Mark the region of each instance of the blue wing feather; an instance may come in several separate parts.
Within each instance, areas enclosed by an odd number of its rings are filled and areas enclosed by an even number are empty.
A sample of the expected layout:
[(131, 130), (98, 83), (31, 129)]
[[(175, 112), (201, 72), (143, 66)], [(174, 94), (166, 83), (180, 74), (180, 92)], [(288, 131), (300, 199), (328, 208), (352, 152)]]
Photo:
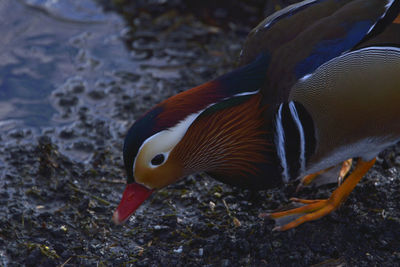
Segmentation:
[(374, 25), (375, 21), (365, 20), (367, 21), (359, 21), (355, 23), (350, 26), (346, 25), (343, 25), (343, 27), (348, 29), (344, 37), (328, 40), (322, 40), (313, 48), (312, 52), (308, 57), (296, 64), (295, 69), (295, 74), (298, 79), (312, 72), (324, 63), (340, 55), (345, 52), (350, 50), (362, 40), (366, 35), (373, 25)]

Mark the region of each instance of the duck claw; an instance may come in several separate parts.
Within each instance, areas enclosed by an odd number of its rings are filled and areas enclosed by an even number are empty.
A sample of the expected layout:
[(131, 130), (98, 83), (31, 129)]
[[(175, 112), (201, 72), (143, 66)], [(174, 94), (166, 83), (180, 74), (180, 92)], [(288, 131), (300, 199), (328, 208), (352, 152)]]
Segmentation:
[[(341, 185), (344, 179), (344, 178), (349, 172), (351, 168), (353, 160), (350, 158), (342, 163), (342, 165), (339, 172), (335, 166), (331, 167), (328, 168), (312, 174), (309, 174), (303, 177), (298, 185), (296, 189), (296, 192), (298, 192), (304, 188), (304, 187), (308, 186), (314, 182), (321, 184), (330, 183), (334, 182), (333, 177), (339, 173), (337, 178), (336, 180), (339, 186)], [(326, 174), (327, 177), (321, 177), (321, 179), (320, 180), (318, 176), (323, 175), (321, 174)]]

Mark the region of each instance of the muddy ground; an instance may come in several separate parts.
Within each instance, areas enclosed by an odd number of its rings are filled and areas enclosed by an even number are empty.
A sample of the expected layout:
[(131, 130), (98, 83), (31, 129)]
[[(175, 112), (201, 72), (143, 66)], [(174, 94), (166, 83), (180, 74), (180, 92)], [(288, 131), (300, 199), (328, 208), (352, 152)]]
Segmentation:
[[(121, 151), (124, 134), (132, 122), (150, 107), (169, 96), (213, 78), (233, 68), (246, 34), (263, 17), (263, 10), (270, 10), (275, 3), (262, 1), (235, 1), (228, 5), (223, 0), (221, 6), (207, 6), (185, 5), (180, 1), (138, 1), (134, 3), (127, 1), (103, 2), (103, 8), (122, 18), (125, 24), (111, 41), (124, 44), (127, 49), (127, 61), (135, 62), (135, 67), (104, 71), (107, 61), (83, 46), (88, 34), (77, 34), (70, 41), (77, 51), (72, 50), (72, 65), (81, 72), (55, 84), (54, 90), (45, 97), (55, 111), (48, 125), (39, 127), (23, 124), (7, 124), (0, 133), (0, 266), (260, 266), (400, 266), (400, 145), (381, 153), (377, 163), (356, 188), (347, 201), (339, 210), (322, 219), (286, 232), (272, 232), (274, 221), (258, 219), (258, 214), (285, 205), (290, 197), (318, 198), (327, 197), (336, 185), (294, 192), (295, 185), (266, 191), (256, 192), (230, 187), (203, 176), (190, 177), (153, 195), (124, 226), (115, 226), (111, 221), (112, 214), (121, 197), (125, 178)], [(46, 12), (37, 8), (29, 15), (48, 16)], [(91, 74), (90, 79), (85, 76), (85, 71)]]

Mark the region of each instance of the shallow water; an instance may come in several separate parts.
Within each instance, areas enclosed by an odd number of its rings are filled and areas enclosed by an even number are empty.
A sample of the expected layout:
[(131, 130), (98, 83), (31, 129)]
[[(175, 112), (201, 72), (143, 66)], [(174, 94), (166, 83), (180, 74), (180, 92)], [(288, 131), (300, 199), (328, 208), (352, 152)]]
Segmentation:
[(115, 14), (102, 12), (102, 8), (92, 1), (38, 1), (30, 0), (22, 1), (3, 0), (0, 4), (0, 38), (0, 129), (10, 129), (27, 126), (38, 127), (56, 125), (74, 120), (74, 118), (63, 119), (59, 117), (56, 104), (51, 101), (51, 96), (56, 90), (74, 80), (80, 80), (89, 90), (96, 87), (96, 83), (107, 78), (107, 74), (120, 70), (134, 70), (137, 66), (131, 58), (122, 40), (125, 26), (123, 20)]

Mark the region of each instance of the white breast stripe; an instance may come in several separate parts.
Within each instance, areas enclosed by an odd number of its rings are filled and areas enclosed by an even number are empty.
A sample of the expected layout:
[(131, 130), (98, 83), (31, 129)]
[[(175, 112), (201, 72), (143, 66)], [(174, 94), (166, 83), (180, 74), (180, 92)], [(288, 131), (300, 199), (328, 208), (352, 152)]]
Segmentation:
[(373, 30), (377, 23), (379, 21), (384, 17), (385, 17), (386, 14), (389, 9), (392, 5), (395, 0), (387, 0), (387, 4), (385, 6), (386, 10), (373, 26), (371, 27), (367, 33), (368, 34)]
[(301, 79), (300, 77), (300, 81), (304, 82), (305, 81), (311, 77), (313, 75), (311, 74), (308, 74), (304, 75)]
[(240, 93), (234, 95), (223, 99), (224, 100), (235, 97), (237, 97), (251, 95), (259, 93), (259, 90), (261, 89), (256, 89), (258, 90), (246, 92)]
[(282, 124), (282, 108), (283, 104), (280, 104), (278, 112), (276, 119), (276, 127), (275, 140), (278, 157), (279, 157), (283, 170), (282, 177), (283, 175), (283, 180), (286, 184), (289, 180), (289, 176), (285, 149), (285, 137)]
[(295, 106), (293, 101), (291, 101), (290, 103), (289, 101), (289, 106), (291, 114), (297, 126), (299, 132), (300, 138), (300, 159), (299, 157), (300, 165), (300, 174), (303, 174), (305, 171), (305, 136), (303, 127), (298, 115), (298, 113)]

